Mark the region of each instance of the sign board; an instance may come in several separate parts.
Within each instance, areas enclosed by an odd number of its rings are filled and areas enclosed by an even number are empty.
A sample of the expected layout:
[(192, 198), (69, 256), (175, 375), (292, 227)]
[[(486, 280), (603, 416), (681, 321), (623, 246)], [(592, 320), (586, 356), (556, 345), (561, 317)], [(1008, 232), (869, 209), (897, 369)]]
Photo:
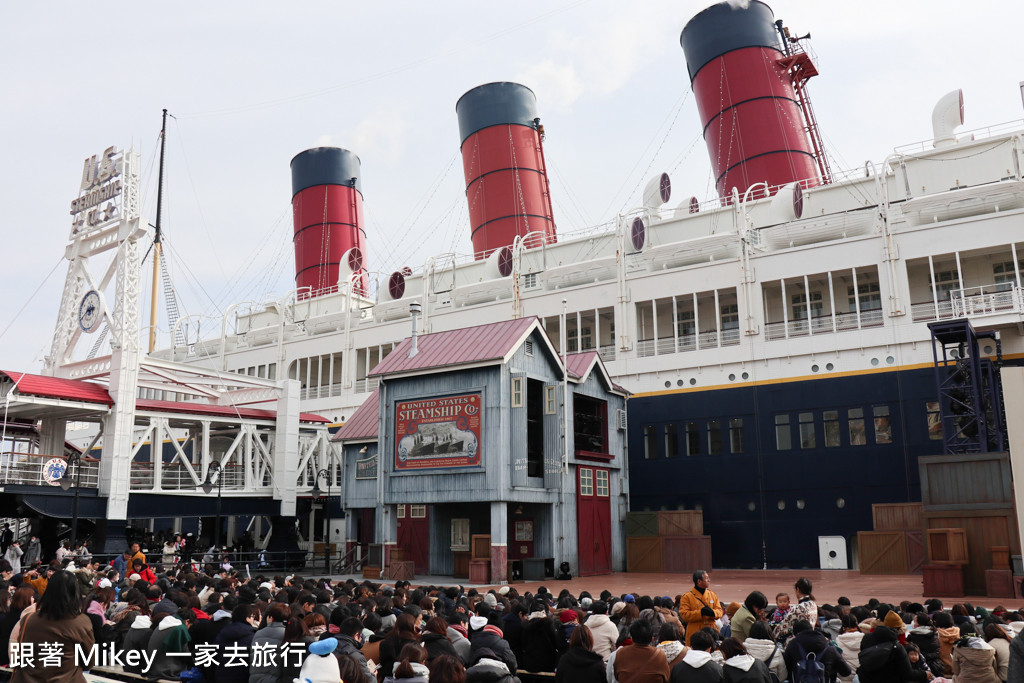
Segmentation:
[(376, 454), (371, 457), (356, 461), (356, 472), (355, 476), (356, 480), (375, 479), (377, 476), (377, 456)]
[(113, 146), (107, 148), (103, 153), (86, 158), (84, 162), (79, 194), (71, 203), (72, 228), (70, 238), (96, 230), (121, 218), (122, 178), (125, 161), (125, 154)]
[(481, 464), (482, 393), (476, 392), (464, 394), (396, 403), (395, 471), (473, 467)]

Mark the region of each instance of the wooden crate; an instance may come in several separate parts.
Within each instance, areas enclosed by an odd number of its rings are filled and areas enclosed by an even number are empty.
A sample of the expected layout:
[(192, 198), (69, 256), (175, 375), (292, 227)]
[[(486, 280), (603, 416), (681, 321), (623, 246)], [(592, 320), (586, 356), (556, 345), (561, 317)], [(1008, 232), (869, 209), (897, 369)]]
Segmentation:
[(926, 511), (930, 508), (942, 507), (948, 510), (962, 509), (966, 506), (978, 507), (983, 505), (997, 507), (1013, 503), (1012, 478), (1008, 453), (995, 453), (928, 456), (918, 458), (923, 503)]
[(992, 598), (1015, 598), (1015, 592), (1012, 571), (1008, 569), (989, 569), (985, 571), (986, 581), (986, 596)]
[(922, 530), (924, 526), (922, 515), (923, 503), (918, 502), (914, 503), (872, 504), (873, 526), (875, 531), (914, 530)]
[(921, 573), (923, 565), (927, 562), (927, 555), (923, 530), (908, 530), (904, 531), (906, 542), (908, 562), (908, 573)]
[(381, 576), (381, 567), (377, 567), (366, 565), (364, 565), (362, 572), (362, 577), (365, 579), (376, 580), (380, 580)]
[(928, 557), (931, 564), (967, 565), (969, 560), (966, 532), (964, 528), (931, 528), (926, 531), (927, 539)]
[(964, 576), (963, 567), (956, 565), (924, 565), (923, 570), (924, 597), (961, 597), (965, 596), (964, 585)]
[(490, 573), (491, 565), (490, 560), (478, 560), (474, 559), (469, 562), (469, 583), (486, 584), (490, 582)]
[(664, 537), (699, 536), (703, 534), (703, 512), (698, 510), (677, 510), (673, 511), (661, 511), (657, 513), (658, 521), (658, 535)]
[(699, 569), (711, 570), (711, 536), (692, 535), (688, 536), (661, 536), (662, 556), (662, 571), (690, 574)]
[(654, 537), (659, 535), (659, 520), (657, 512), (628, 512), (626, 519), (626, 533), (627, 537)]
[(991, 549), (992, 568), (998, 570), (1011, 570), (1010, 557), (1010, 551), (1009, 546), (993, 546)]
[(491, 536), (488, 534), (484, 535), (471, 535), (471, 560), (490, 560), (491, 556)]
[(933, 511), (926, 507), (924, 514), (929, 529), (955, 528), (964, 529), (966, 533), (967, 553), (969, 562), (964, 568), (965, 590), (971, 595), (983, 595), (985, 590), (985, 570), (990, 568), (991, 556), (991, 548), (995, 546), (1007, 546), (1011, 548), (1011, 556), (1018, 552), (1019, 540), (1015, 513), (1012, 507), (993, 509), (972, 509), (956, 511)]
[(627, 537), (627, 571), (636, 572), (663, 572), (662, 538), (654, 536), (655, 537)]
[(412, 580), (415, 573), (414, 562), (410, 561), (394, 561), (391, 565), (386, 568), (380, 577), (391, 580)]
[(860, 568), (861, 574), (870, 575), (883, 575), (906, 574), (909, 570), (909, 560), (907, 550), (906, 531), (864, 531), (857, 534)]

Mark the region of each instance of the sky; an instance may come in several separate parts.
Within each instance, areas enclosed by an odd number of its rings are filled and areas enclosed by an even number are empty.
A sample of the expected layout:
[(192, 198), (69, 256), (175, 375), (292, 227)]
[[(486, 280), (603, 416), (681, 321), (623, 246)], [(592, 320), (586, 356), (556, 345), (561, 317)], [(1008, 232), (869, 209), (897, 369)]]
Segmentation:
[[(0, 141), (7, 161), (0, 169), (4, 295), (0, 299), (0, 355), (3, 369), (38, 371), (49, 348), (68, 263), (62, 258), (70, 226), (69, 204), (77, 194), (84, 159), (110, 146), (133, 147), (142, 153), (144, 218), (155, 220), (158, 138), (162, 108), (169, 109), (163, 225), (168, 265), (182, 315), (193, 315), (202, 336), (219, 335), (221, 312), (234, 302), (278, 299), (294, 287), (289, 161), (304, 149), (328, 144), (349, 149), (361, 157), (368, 267), (384, 276), (406, 265), (418, 271), (430, 254), (472, 252), (455, 103), (466, 90), (491, 81), (515, 81), (534, 89), (546, 134), (545, 149), (557, 228), (562, 234), (613, 221), (617, 213), (639, 206), (645, 181), (664, 171), (673, 179), (673, 205), (689, 197), (713, 198), (713, 182), (678, 35), (690, 17), (711, 4), (705, 0), (521, 0), (517, 2), (184, 2), (171, 5), (139, 2), (57, 2), (1, 4), (0, 9)], [(931, 139), (931, 107), (947, 91), (964, 88), (967, 131), (1024, 118), (1019, 84), (1024, 78), (1018, 33), (1024, 14), (1021, 4), (994, 0), (958, 2), (775, 0), (771, 6), (796, 36), (809, 33), (821, 75), (810, 82), (811, 97), (834, 170), (862, 167), (866, 160), (881, 161), (895, 146)], [(160, 347), (170, 345), (165, 313), (161, 313)]]

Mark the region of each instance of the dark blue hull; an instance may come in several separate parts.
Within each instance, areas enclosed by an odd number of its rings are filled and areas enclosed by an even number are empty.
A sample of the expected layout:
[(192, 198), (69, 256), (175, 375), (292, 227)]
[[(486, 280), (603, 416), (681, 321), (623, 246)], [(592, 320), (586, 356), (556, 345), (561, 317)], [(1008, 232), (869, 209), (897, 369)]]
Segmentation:
[[(732, 568), (819, 568), (818, 536), (844, 536), (849, 541), (859, 531), (872, 529), (872, 504), (920, 501), (917, 457), (942, 453), (942, 443), (929, 428), (928, 403), (938, 400), (933, 370), (928, 368), (631, 398), (628, 403), (629, 428), (630, 510), (703, 509), (705, 533), (711, 535), (714, 566)], [(678, 441), (676, 457), (668, 457), (672, 445), (666, 444), (666, 427), (674, 424)], [(862, 411), (863, 423), (856, 420), (856, 410)]]

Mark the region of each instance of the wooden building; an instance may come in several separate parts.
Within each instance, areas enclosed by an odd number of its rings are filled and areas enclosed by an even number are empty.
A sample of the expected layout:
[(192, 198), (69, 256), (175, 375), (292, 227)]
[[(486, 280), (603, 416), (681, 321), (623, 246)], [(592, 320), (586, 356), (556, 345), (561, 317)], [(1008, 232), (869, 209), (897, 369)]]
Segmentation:
[(380, 381), (379, 387), (334, 437), (341, 445), (346, 472), (343, 499), (349, 548), (358, 543), (379, 548), (376, 559), (385, 569), (399, 561), (412, 563), (416, 574), (465, 576), (476, 581), (503, 582), (517, 577), (540, 578), (551, 576), (562, 562), (569, 562), (572, 574), (591, 575), (625, 569), (623, 528), (628, 492), (625, 451), (625, 390), (613, 383), (596, 352), (559, 357), (537, 318), (522, 319), (407, 338), (370, 373)]

